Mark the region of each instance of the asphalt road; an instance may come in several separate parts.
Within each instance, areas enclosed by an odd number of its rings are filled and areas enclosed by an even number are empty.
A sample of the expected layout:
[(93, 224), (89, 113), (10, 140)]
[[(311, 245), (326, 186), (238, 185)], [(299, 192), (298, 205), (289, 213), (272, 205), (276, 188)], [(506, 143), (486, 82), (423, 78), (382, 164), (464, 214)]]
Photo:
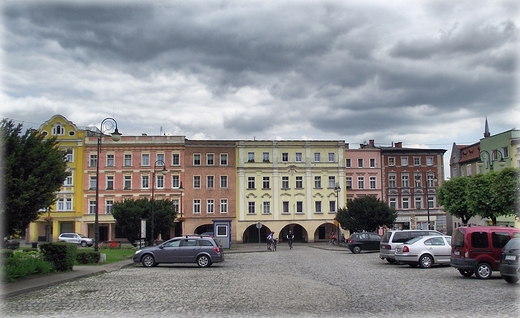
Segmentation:
[(203, 269), (194, 265), (161, 265), (155, 268), (146, 268), (135, 266), (96, 276), (81, 279), (6, 299), (2, 302), (2, 317), (227, 317), (448, 317), (518, 317), (520, 313), (519, 297), (520, 284), (507, 284), (496, 271), (490, 280), (462, 277), (456, 269), (447, 266), (428, 269), (412, 268), (405, 265), (393, 265), (379, 259), (378, 253), (352, 254), (348, 251), (327, 250), (305, 246), (296, 246), (292, 251), (282, 244), (277, 252), (227, 254), (225, 262)]

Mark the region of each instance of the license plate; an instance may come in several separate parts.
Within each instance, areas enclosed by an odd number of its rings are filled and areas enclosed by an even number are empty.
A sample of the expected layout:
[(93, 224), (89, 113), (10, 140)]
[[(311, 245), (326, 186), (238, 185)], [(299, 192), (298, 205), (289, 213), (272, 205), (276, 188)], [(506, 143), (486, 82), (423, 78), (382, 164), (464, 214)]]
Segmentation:
[(401, 249), (400, 248), (396, 248), (396, 252), (401, 252)]
[(516, 256), (514, 255), (505, 255), (505, 260), (512, 260), (512, 261), (516, 260)]

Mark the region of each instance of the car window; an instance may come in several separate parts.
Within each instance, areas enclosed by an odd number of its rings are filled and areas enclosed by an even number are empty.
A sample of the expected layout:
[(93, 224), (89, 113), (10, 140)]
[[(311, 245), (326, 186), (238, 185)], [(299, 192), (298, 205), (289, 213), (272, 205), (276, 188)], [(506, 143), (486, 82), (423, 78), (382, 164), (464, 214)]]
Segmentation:
[(379, 235), (373, 234), (371, 234), (369, 235), (371, 240), (381, 240), (381, 237)]
[(389, 240), (391, 236), (392, 232), (386, 232), (383, 236), (381, 240), (381, 242), (385, 243), (389, 242)]
[(410, 232), (395, 232), (392, 241), (394, 243), (403, 243), (407, 241), (410, 238), (409, 233)]
[(210, 242), (212, 241), (206, 240), (199, 240), (199, 245), (202, 246), (212, 246), (214, 245)]
[(82, 238), (86, 238), (87, 237), (81, 234), (78, 234), (78, 236)]
[(428, 246), (444, 246), (445, 244), (445, 242), (443, 238), (439, 237), (435, 237), (425, 240), (424, 244)]
[(198, 244), (197, 245), (197, 240), (195, 239), (184, 239), (182, 243), (183, 248), (184, 247), (188, 247), (197, 246)]
[(488, 248), (489, 246), (488, 237), (487, 232), (474, 232), (472, 233), (471, 234), (471, 243), (472, 247), (477, 248)]
[(512, 239), (506, 244), (505, 249), (520, 249), (520, 239)]
[(505, 246), (505, 245), (510, 239), (510, 234), (507, 232), (492, 232), (492, 242), (493, 246), (497, 248), (501, 248)]
[(178, 240), (173, 240), (171, 241), (165, 242), (163, 246), (166, 247), (178, 247), (180, 246), (180, 242), (182, 241)]
[(415, 237), (405, 242), (407, 244), (412, 244), (422, 239), (422, 236), (418, 236), (416, 237)]

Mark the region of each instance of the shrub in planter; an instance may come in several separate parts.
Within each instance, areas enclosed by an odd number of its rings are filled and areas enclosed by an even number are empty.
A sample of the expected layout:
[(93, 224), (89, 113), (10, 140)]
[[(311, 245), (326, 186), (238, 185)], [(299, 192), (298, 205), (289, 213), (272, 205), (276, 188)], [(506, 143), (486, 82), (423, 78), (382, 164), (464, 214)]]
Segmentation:
[(40, 245), (40, 249), (42, 253), (45, 260), (53, 263), (57, 271), (69, 271), (73, 269), (73, 266), (76, 259), (77, 251), (77, 246), (74, 244), (58, 242), (59, 243), (44, 243)]
[(42, 255), (38, 252), (15, 252), (12, 256), (4, 260), (4, 269), (5, 273), (2, 277), (2, 282), (12, 282), (18, 279), (29, 277), (33, 275), (43, 275), (51, 273), (55, 271), (53, 264), (43, 259)]

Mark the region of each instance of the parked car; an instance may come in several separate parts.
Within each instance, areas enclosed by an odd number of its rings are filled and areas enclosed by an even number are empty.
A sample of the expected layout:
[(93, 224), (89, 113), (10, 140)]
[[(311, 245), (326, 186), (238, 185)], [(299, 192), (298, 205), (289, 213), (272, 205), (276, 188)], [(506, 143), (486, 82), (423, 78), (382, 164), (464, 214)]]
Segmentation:
[(501, 261), (499, 265), (499, 269), (500, 273), (506, 282), (511, 283), (516, 283), (519, 281), (520, 269), (519, 263), (520, 255), (520, 238), (514, 238), (509, 240), (507, 244), (503, 247)]
[(407, 264), (412, 267), (420, 266), (422, 268), (429, 268), (436, 264), (450, 264), (451, 248), (451, 236), (418, 236), (402, 244), (397, 244), (395, 251), (395, 261), (402, 264)]
[(351, 235), (347, 242), (347, 246), (351, 251), (352, 253), (357, 254), (364, 250), (379, 250), (380, 246), (381, 236), (376, 233), (370, 233), (365, 232), (361, 233), (355, 233)]
[(452, 236), (452, 245), (450, 265), (458, 270), (460, 274), (466, 277), (471, 277), (474, 273), (477, 278), (486, 279), (491, 277), (493, 271), (498, 271), (500, 262), (502, 257), (502, 250), (509, 240), (515, 237), (520, 237), (520, 229), (510, 227), (492, 226), (469, 226), (467, 227), (460, 227), (455, 230)]
[(156, 246), (146, 247), (135, 252), (133, 259), (134, 263), (140, 263), (146, 267), (151, 267), (159, 265), (161, 263), (195, 263), (200, 267), (206, 267), (210, 266), (214, 263), (224, 261), (224, 252), (222, 247), (213, 237), (200, 235), (188, 235), (180, 237), (175, 237)]
[(61, 233), (58, 238), (58, 241), (77, 244), (83, 247), (90, 246), (94, 245), (94, 239), (90, 238), (78, 233)]
[(403, 243), (415, 237), (421, 236), (438, 235), (444, 235), (438, 231), (430, 230), (393, 230), (385, 233), (381, 239), (380, 248), (380, 258), (384, 260), (385, 259), (390, 263), (395, 263), (395, 247), (397, 243)]

